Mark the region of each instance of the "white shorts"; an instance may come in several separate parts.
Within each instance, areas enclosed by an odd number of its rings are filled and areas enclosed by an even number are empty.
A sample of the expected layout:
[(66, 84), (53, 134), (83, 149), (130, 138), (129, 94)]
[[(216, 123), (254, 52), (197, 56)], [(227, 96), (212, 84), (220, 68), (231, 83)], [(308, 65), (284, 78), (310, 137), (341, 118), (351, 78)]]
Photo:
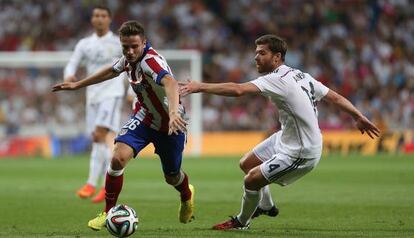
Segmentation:
[(120, 128), (121, 113), (122, 105), (122, 97), (113, 97), (115, 98), (110, 98), (100, 102), (96, 103), (88, 104), (86, 108), (86, 121), (87, 131), (89, 134), (93, 132), (97, 126), (104, 127), (114, 132), (118, 132)]
[(320, 157), (316, 158), (295, 158), (277, 151), (277, 146), (280, 145), (279, 142), (281, 134), (281, 131), (275, 133), (271, 136), (259, 144), (253, 149), (253, 153), (263, 162), (260, 166), (261, 172), (264, 177), (271, 183), (276, 183), (282, 186), (284, 186), (292, 183), (303, 176), (309, 172), (319, 163)]

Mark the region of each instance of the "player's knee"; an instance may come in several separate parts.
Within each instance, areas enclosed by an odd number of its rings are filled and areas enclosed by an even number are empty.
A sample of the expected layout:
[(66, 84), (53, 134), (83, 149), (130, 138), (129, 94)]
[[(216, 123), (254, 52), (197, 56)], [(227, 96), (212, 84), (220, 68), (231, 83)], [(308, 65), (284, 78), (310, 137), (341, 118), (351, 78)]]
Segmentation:
[(254, 179), (251, 173), (249, 173), (245, 175), (244, 178), (244, 186), (249, 189), (254, 185)]
[(258, 182), (257, 176), (256, 172), (251, 170), (245, 175), (244, 180), (244, 185), (246, 189), (253, 190), (259, 190), (261, 188), (261, 184), (259, 183)]
[(92, 138), (93, 142), (98, 143), (106, 142), (105, 141), (105, 135), (102, 133), (94, 131), (92, 134)]
[(174, 176), (172, 176), (164, 175), (164, 176), (166, 183), (171, 184), (169, 185), (173, 185), (177, 184), (180, 178), (179, 174), (178, 174)]
[(115, 170), (120, 170), (124, 168), (128, 160), (127, 159), (123, 157), (118, 155), (114, 155), (112, 158), (111, 163), (111, 168)]
[(251, 150), (250, 152), (247, 153), (240, 159), (239, 164), (240, 169), (246, 174), (251, 170), (262, 163), (254, 154)]
[(98, 143), (99, 142), (99, 138), (97, 134), (94, 132), (92, 132), (92, 140), (93, 142)]
[(248, 163), (247, 163), (245, 158), (241, 158), (243, 159), (240, 159), (239, 164), (240, 169), (246, 174), (248, 173), (250, 169), (248, 165)]
[(100, 143), (105, 142), (106, 136), (108, 132), (108, 129), (103, 127), (96, 127), (92, 134), (92, 138), (93, 142)]

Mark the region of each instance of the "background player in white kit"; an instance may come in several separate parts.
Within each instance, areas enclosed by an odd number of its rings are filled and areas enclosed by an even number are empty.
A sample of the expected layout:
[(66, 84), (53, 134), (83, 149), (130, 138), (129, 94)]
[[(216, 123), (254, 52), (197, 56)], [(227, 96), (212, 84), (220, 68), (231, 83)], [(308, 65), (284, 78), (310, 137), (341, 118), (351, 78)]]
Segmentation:
[[(121, 116), (122, 101), (125, 91), (125, 86), (124, 81), (116, 78), (99, 84), (88, 86), (86, 92), (86, 118), (87, 132), (92, 134), (93, 143), (90, 158), (89, 176), (86, 184), (75, 193), (82, 198), (88, 198), (95, 194), (99, 180), (104, 180), (106, 171), (112, 155), (113, 145), (115, 136), (119, 129)], [(113, 64), (122, 54), (122, 50), (120, 46), (119, 37), (114, 34), (110, 31), (111, 15), (110, 10), (106, 7), (102, 6), (98, 6), (93, 9), (91, 20), (95, 33), (90, 36), (82, 39), (78, 42), (72, 55), (64, 71), (64, 82), (71, 82), (77, 81), (75, 75), (79, 65), (82, 63), (86, 66), (88, 76), (104, 66)], [(103, 186), (98, 194), (91, 200), (94, 202), (102, 202), (105, 198), (105, 190)], [(123, 74), (118, 77), (125, 77)]]
[(379, 135), (379, 129), (373, 124), (345, 98), (325, 86), (308, 74), (284, 65), (284, 60), (287, 49), (287, 43), (275, 35), (265, 35), (256, 39), (256, 54), (255, 58), (257, 70), (264, 75), (250, 82), (240, 84), (232, 83), (223, 83), (213, 84), (194, 82), (183, 82), (179, 92), (183, 96), (192, 93), (202, 92), (227, 96), (241, 96), (247, 94), (260, 94), (269, 97), (276, 105), (279, 111), (279, 120), (282, 126), (281, 130), (275, 133), (254, 148), (243, 157), (240, 162), (240, 168), (247, 174), (244, 178), (244, 193), (240, 212), (237, 216), (212, 227), (217, 230), (238, 229), (248, 228), (252, 218), (264, 214), (275, 216), (279, 213), (273, 203), (268, 186), (271, 183), (276, 183), (282, 186), (288, 185), (312, 170), (319, 162), (322, 150), (322, 136), (318, 124), (316, 102), (322, 99), (333, 104), (353, 117), (357, 127), (362, 133), (366, 133), (372, 138)]

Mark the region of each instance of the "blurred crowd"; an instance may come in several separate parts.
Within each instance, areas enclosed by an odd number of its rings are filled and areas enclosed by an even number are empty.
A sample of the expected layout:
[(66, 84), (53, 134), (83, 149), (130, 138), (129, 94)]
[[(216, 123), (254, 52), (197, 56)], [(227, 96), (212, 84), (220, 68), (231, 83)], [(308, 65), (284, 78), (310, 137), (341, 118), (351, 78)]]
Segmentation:
[[(233, 0), (229, 1), (211, 0), (187, 0), (117, 1), (103, 1), (112, 10), (113, 20), (112, 28), (115, 32), (123, 22), (132, 19), (140, 21), (146, 28), (148, 37), (155, 49), (197, 49), (203, 53), (203, 82), (245, 82), (258, 77), (254, 64), (254, 39), (263, 34), (276, 34), (284, 38), (289, 45), (285, 63), (309, 73), (327, 86), (337, 91), (349, 99), (365, 114), (383, 129), (414, 129), (414, 2), (410, 0), (345, 0), (339, 1), (323, 0), (319, 1), (293, 0)], [(43, 1), (39, 0), (14, 1), (2, 0), (0, 4), (0, 51), (45, 51), (72, 50), (79, 39), (91, 33), (90, 18), (91, 8), (102, 1), (72, 0)], [(33, 69), (9, 70), (0, 67), (0, 123), (16, 124), (25, 123), (47, 123), (52, 120), (62, 123), (73, 123), (83, 116), (84, 99), (78, 97), (66, 96), (57, 100), (55, 95), (49, 92), (50, 86), (55, 82), (62, 79), (62, 69), (37, 70)], [(203, 125), (205, 130), (264, 130), (277, 128), (277, 110), (263, 97), (228, 98), (208, 95), (203, 95)], [(340, 129), (353, 127), (350, 117), (323, 103), (319, 108), (320, 127), (324, 129)]]

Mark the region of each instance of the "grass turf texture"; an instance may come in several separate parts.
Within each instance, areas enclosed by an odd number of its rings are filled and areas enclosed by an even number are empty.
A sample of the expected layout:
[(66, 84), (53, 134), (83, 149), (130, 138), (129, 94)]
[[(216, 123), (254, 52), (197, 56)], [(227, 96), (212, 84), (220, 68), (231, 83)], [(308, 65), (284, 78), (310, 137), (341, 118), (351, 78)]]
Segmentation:
[[(287, 187), (271, 186), (273, 197), (280, 209), (278, 218), (260, 217), (253, 222), (249, 231), (212, 231), (211, 226), (226, 219), (228, 215), (236, 215), (239, 211), (242, 188), (242, 175), (238, 168), (238, 157), (190, 159), (184, 159), (183, 167), (196, 187), (196, 220), (189, 224), (180, 224), (177, 217), (178, 201), (178, 193), (164, 182), (158, 159), (136, 159), (130, 163), (125, 173), (124, 186), (119, 201), (132, 207), (137, 211), (140, 221), (138, 231), (132, 236), (141, 237), (340, 237), (414, 237), (414, 157), (381, 155), (372, 157), (352, 156), (346, 157), (324, 157), (316, 169), (297, 182)], [(95, 232), (86, 227), (87, 221), (95, 216), (102, 208), (102, 204), (93, 204), (88, 200), (83, 200), (76, 197), (75, 192), (86, 180), (88, 169), (88, 157), (84, 156), (73, 158), (62, 158), (51, 160), (35, 159), (0, 159), (0, 237), (111, 237), (106, 230)]]

